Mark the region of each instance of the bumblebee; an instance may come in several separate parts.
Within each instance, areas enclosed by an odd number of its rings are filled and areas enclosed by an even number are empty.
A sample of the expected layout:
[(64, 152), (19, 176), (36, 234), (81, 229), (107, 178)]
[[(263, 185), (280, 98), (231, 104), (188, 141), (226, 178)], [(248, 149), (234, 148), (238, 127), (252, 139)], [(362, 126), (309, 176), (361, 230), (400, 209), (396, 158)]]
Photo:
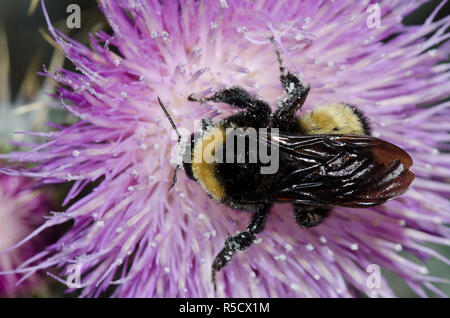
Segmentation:
[[(251, 221), (245, 230), (227, 238), (222, 249), (217, 255), (212, 265), (212, 280), (215, 289), (215, 274), (229, 263), (235, 253), (251, 246), (256, 237), (265, 227), (267, 217), (274, 203), (288, 203), (298, 225), (304, 228), (317, 226), (329, 215), (333, 206), (364, 208), (381, 204), (404, 193), (413, 181), (414, 175), (409, 169), (413, 163), (411, 157), (402, 149), (386, 141), (370, 136), (370, 128), (366, 118), (356, 107), (345, 103), (334, 103), (318, 107), (300, 116), (296, 115), (308, 96), (310, 85), (304, 85), (298, 77), (290, 71), (286, 72), (279, 50), (271, 37), (279, 64), (280, 80), (285, 93), (274, 113), (268, 103), (248, 93), (245, 89), (235, 86), (218, 91), (209, 97), (198, 99), (191, 94), (187, 100), (201, 103), (210, 102), (225, 103), (243, 110), (220, 121), (203, 120), (202, 134), (192, 134), (189, 150), (185, 155), (182, 165), (188, 177), (196, 182), (215, 200), (232, 208), (251, 212)], [(256, 139), (278, 147), (279, 170), (272, 174), (261, 174), (261, 168), (266, 164), (259, 160), (251, 162), (237, 158), (240, 154), (233, 151), (235, 160), (231, 163), (211, 159), (218, 153), (223, 154), (236, 149), (227, 149), (228, 129), (267, 129), (265, 133), (257, 133)], [(160, 105), (176, 131), (175, 126), (163, 104), (158, 98)], [(244, 158), (249, 159), (251, 147), (245, 147)], [(172, 186), (176, 181), (176, 169)], [(272, 133), (277, 128), (277, 134)]]

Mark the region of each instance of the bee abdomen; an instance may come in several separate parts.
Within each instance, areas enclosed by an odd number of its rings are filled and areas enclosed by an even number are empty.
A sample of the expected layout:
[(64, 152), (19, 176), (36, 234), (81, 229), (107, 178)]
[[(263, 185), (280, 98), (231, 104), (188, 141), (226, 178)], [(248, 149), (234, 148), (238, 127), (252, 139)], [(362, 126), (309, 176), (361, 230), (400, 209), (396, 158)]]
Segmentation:
[(343, 103), (337, 103), (333, 104), (330, 104), (318, 107), (306, 113), (299, 118), (299, 124), (302, 133), (309, 134), (347, 134), (370, 135), (370, 128), (364, 115), (354, 106)]

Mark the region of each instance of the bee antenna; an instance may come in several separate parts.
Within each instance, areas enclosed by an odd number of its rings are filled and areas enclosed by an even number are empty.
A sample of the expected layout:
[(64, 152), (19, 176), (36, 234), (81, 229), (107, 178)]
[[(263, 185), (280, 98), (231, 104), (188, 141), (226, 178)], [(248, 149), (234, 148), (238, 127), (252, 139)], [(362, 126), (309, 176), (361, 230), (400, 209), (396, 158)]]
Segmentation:
[(178, 142), (180, 142), (181, 138), (181, 136), (177, 129), (177, 128), (173, 120), (168, 112), (166, 108), (163, 104), (160, 98), (158, 96), (157, 98), (158, 102), (162, 109), (176, 133), (178, 138)]
[[(157, 97), (158, 102), (169, 121), (171, 125), (175, 131), (177, 135), (178, 139), (178, 142), (179, 144), (181, 140), (181, 136), (177, 129), (175, 124), (173, 120), (159, 97)], [(172, 182), (169, 188), (169, 190), (171, 190), (177, 181), (177, 172), (180, 167), (180, 165), (177, 165), (175, 169)]]
[(170, 191), (173, 188), (177, 181), (177, 172), (180, 167), (178, 164), (175, 169), (172, 182), (169, 188)]

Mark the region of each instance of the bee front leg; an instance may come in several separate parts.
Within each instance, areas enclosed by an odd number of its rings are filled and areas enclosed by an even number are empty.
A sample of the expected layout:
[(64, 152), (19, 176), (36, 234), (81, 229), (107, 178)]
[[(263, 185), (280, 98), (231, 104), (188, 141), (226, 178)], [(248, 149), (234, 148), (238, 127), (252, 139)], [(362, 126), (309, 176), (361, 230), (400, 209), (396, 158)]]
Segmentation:
[(243, 109), (252, 108), (258, 100), (245, 90), (241, 87), (237, 86), (232, 87), (223, 89), (217, 92), (211, 96), (198, 99), (194, 97), (194, 94), (191, 94), (188, 98), (189, 101), (197, 101), (203, 103), (209, 101), (216, 102), (220, 102)]
[(246, 110), (235, 114), (227, 118), (227, 122), (232, 123), (240, 127), (267, 127), (269, 123), (271, 114), (271, 108), (267, 103), (253, 96), (244, 89), (238, 86), (232, 86), (234, 87), (224, 89), (219, 91), (212, 96), (199, 99), (194, 98), (192, 93), (188, 98), (189, 101), (195, 101), (203, 103), (209, 101), (228, 104), (228, 105), (240, 108)]
[(326, 217), (330, 214), (331, 209), (330, 207), (310, 206), (294, 204), (293, 208), (294, 214), (297, 224), (304, 228), (307, 228), (316, 226), (323, 222)]
[(224, 247), (214, 260), (212, 266), (212, 277), (211, 277), (214, 288), (216, 291), (216, 279), (215, 281), (216, 273), (219, 271), (229, 263), (236, 252), (244, 250), (251, 246), (255, 239), (256, 239), (255, 234), (260, 233), (264, 229), (268, 212), (270, 208), (269, 204), (260, 207), (257, 211), (253, 213), (251, 222), (250, 223), (245, 231), (240, 232), (235, 235), (228, 237), (225, 242)]

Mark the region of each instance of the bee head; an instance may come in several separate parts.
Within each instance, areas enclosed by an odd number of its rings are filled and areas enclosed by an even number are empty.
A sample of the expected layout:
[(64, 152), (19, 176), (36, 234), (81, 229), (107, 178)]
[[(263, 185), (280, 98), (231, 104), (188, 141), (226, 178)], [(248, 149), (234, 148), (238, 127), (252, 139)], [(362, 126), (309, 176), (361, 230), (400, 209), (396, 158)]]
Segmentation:
[(196, 181), (196, 180), (193, 175), (192, 165), (191, 160), (192, 162), (192, 152), (194, 148), (195, 144), (195, 142), (201, 138), (201, 133), (197, 132), (191, 134), (190, 140), (190, 144), (187, 144), (184, 151), (183, 156), (183, 160), (182, 162), (185, 172), (189, 179)]

